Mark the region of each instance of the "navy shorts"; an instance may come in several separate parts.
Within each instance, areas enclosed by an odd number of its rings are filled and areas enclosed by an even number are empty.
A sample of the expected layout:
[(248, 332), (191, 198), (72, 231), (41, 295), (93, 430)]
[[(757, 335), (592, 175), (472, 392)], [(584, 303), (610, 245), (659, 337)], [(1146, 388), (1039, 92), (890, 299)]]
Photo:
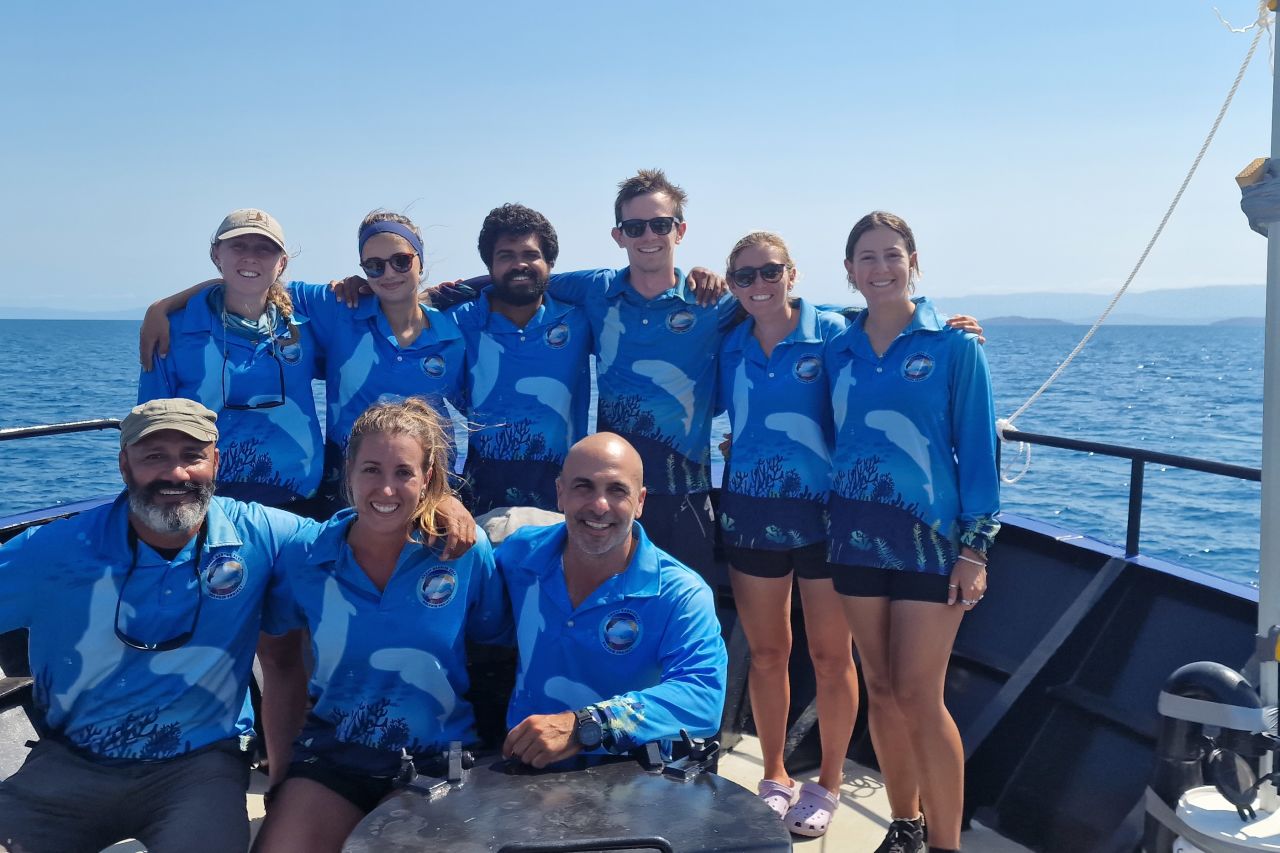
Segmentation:
[(651, 542), (708, 580), (714, 577), (714, 553), (713, 549), (715, 526), (709, 493), (698, 493), (683, 495), (663, 495), (650, 493), (646, 497), (642, 515), (639, 520)]
[(827, 561), (828, 543), (821, 542), (787, 550), (768, 550), (725, 546), (725, 553), (730, 567), (734, 570), (750, 576), (765, 578), (782, 578), (794, 572), (797, 578), (810, 579), (826, 579), (832, 577), (832, 570)]
[(839, 594), (854, 597), (883, 597), (892, 600), (909, 600), (944, 604), (948, 601), (950, 576), (912, 571), (855, 565), (832, 565), (833, 585)]

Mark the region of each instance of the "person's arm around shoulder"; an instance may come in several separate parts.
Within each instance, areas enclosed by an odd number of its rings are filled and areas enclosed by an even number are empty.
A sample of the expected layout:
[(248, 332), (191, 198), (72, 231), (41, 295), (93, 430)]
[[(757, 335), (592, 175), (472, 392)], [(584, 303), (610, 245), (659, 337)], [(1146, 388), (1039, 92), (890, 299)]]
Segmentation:
[(201, 282), (172, 295), (159, 299), (148, 307), (139, 330), (139, 362), (144, 373), (152, 370), (153, 360), (167, 358), (170, 347), (170, 332), (169, 315), (186, 307), (190, 299), (208, 288), (223, 283), (219, 277)]
[(548, 291), (553, 298), (565, 303), (582, 306), (596, 298), (602, 297), (618, 272), (612, 269), (602, 268), (598, 269), (555, 273), (550, 276)]
[(486, 645), (510, 645), (513, 641), (511, 608), (506, 586), (496, 564), (493, 547), (484, 532), (477, 526), (476, 543), (462, 559), (468, 562), (470, 572), (469, 609), (466, 624), (466, 636), (474, 642)]

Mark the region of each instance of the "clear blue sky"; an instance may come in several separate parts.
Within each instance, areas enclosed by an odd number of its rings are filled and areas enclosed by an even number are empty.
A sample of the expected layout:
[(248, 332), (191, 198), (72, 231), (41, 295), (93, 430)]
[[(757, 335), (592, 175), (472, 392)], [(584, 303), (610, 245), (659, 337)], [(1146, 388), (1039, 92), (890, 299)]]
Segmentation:
[[(639, 167), (661, 166), (691, 194), (681, 264), (720, 267), (733, 240), (755, 227), (779, 231), (791, 243), (808, 296), (845, 301), (841, 259), (847, 230), (861, 214), (878, 207), (902, 213), (918, 232), (925, 292), (943, 296), (1039, 290), (1106, 292), (1123, 280), (1176, 189), (1245, 54), (1249, 38), (1221, 27), (1209, 2), (1026, 2), (628, 3), (82, 2), (7, 4), (0, 16), (0, 261), (0, 305), (127, 309), (212, 274), (207, 238), (228, 209), (255, 205), (280, 218), (293, 251), (292, 276), (314, 281), (356, 271), (355, 228), (375, 206), (407, 212), (425, 229), (432, 279), (480, 272), (474, 241), (485, 212), (504, 201), (520, 201), (546, 213), (561, 233), (561, 269), (623, 265), (625, 257), (609, 238), (615, 183)], [(1136, 288), (1262, 282), (1266, 248), (1239, 214), (1233, 174), (1269, 147), (1271, 98), (1265, 39), (1216, 143)], [(1221, 13), (1238, 26), (1255, 19), (1256, 3), (1220, 0)]]

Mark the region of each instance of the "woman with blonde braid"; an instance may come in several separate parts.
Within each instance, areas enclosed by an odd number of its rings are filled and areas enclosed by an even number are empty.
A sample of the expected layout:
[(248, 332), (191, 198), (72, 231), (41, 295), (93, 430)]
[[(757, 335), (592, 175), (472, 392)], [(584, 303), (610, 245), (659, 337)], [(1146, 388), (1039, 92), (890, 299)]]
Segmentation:
[(449, 446), (441, 420), (425, 399), (409, 398), (401, 402), (375, 404), (355, 421), (346, 449), (345, 486), (350, 506), (281, 555), (302, 622), (309, 629), (314, 665), (309, 687), (313, 707), (295, 744), (285, 780), (278, 788), (254, 849), (258, 851), (337, 851), (356, 824), (396, 787), (406, 751), (418, 765), (440, 754), (450, 741), (476, 741), (473, 707), (463, 697), (468, 689), (464, 640), (490, 644), (506, 638), (510, 624), (509, 608), (488, 540), (477, 530), (477, 544), (462, 557), (447, 560), (428, 541), (436, 531), (439, 505), (450, 493), (445, 477)]
[(288, 263), (283, 232), (278, 222), (263, 210), (241, 209), (228, 214), (211, 239), (210, 257), (221, 274), (221, 282), (168, 316), (173, 352), (140, 375), (138, 401), (182, 396), (197, 401), (218, 413), (219, 441), (218, 493), (223, 496), (287, 508), (306, 515), (305, 502), (315, 494), (322, 474), (323, 448), (311, 383), (318, 377), (316, 343), (308, 320), (296, 312), (281, 278)]

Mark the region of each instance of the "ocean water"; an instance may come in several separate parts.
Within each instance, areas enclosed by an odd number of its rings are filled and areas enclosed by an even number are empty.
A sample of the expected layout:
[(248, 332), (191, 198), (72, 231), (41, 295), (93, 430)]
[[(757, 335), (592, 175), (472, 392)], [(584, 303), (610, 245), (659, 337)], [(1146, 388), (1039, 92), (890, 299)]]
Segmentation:
[[(1057, 382), (1015, 425), (1021, 429), (1165, 451), (1250, 466), (1261, 464), (1262, 328), (1117, 326), (1103, 329)], [(0, 428), (124, 415), (134, 403), (137, 376), (135, 323), (123, 321), (0, 321)], [(1260, 484), (1148, 465), (1145, 482), (1142, 551), (1233, 579), (1253, 583), (1258, 563)], [(1001, 504), (1010, 511), (1041, 518), (1108, 541), (1124, 542), (1130, 472), (1127, 461), (1039, 447), (1033, 449), (1029, 470), (1015, 483), (1004, 487)], [(0, 442), (0, 515), (116, 491), (121, 486), (117, 466), (117, 433), (111, 432)], [(992, 370), (998, 416), (1007, 417), (1047, 378), (1080, 338), (1084, 328), (1003, 326), (989, 330), (986, 350)], [(1004, 472), (1014, 475), (1023, 465), (1012, 447), (1005, 447)], [(716, 423), (716, 435), (728, 428), (723, 418)]]

